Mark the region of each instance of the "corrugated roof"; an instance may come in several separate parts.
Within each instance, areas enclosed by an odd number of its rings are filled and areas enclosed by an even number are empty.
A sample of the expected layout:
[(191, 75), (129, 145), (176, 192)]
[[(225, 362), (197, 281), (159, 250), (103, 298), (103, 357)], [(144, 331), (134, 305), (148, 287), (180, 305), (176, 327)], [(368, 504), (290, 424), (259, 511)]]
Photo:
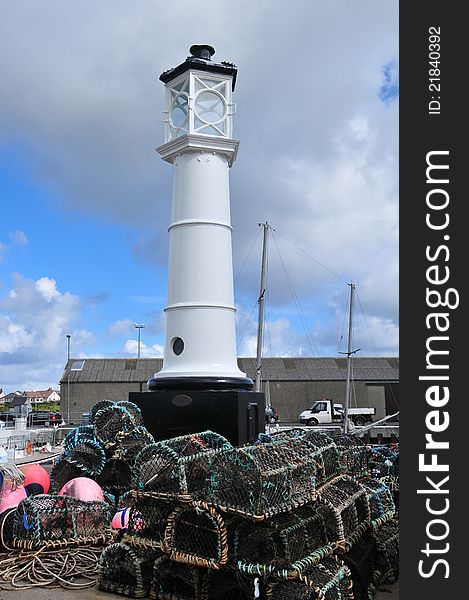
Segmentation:
[[(163, 360), (159, 358), (119, 359), (100, 359), (90, 358), (85, 360), (82, 371), (69, 371), (73, 358), (68, 362), (62, 375), (60, 383), (66, 383), (69, 375), (71, 383), (84, 382), (145, 382), (162, 368)], [(293, 358), (263, 358), (262, 374), (263, 380), (284, 381), (324, 381), (345, 380), (347, 371), (347, 358), (306, 358), (297, 357)], [(353, 376), (354, 380), (371, 381), (388, 381), (395, 382), (399, 380), (399, 358), (353, 357)], [(256, 369), (256, 358), (239, 358), (238, 363), (241, 370), (254, 380)]]

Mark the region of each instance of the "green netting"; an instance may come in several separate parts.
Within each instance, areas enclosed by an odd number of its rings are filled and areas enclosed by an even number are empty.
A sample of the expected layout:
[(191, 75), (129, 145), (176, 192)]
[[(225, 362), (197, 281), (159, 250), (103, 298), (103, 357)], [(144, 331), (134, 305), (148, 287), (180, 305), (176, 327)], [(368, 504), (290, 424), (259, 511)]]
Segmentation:
[(387, 583), (391, 583), (395, 581), (399, 578), (399, 525), (397, 520), (391, 520), (372, 530), (376, 540), (377, 557), (376, 576), (376, 584)]
[(87, 477), (88, 475), (86, 471), (75, 464), (72, 463), (65, 458), (60, 456), (53, 465), (50, 474), (51, 491), (58, 493), (67, 482), (77, 477)]
[(122, 543), (114, 543), (103, 550), (100, 559), (97, 583), (99, 589), (104, 591), (123, 595), (128, 597), (139, 598), (145, 597), (149, 594), (151, 582), (153, 577), (153, 566), (158, 553), (148, 550), (142, 551)]
[(127, 432), (133, 429), (135, 425), (132, 414), (123, 406), (116, 404), (111, 405), (96, 411), (93, 422), (98, 439), (105, 443), (114, 443), (117, 434), (123, 432)]
[(114, 457), (125, 461), (133, 466), (136, 458), (140, 451), (146, 446), (156, 442), (153, 437), (143, 425), (138, 425), (129, 431), (119, 432), (115, 438), (115, 444)]
[(366, 489), (348, 475), (340, 475), (318, 488), (318, 502), (316, 506), (319, 513), (323, 514), (328, 538), (331, 542), (335, 542), (343, 551), (347, 551), (353, 543), (359, 539), (370, 526), (370, 508)]
[(324, 559), (321, 563), (312, 567), (297, 580), (278, 582), (271, 581), (267, 586), (266, 599), (272, 600), (353, 600), (353, 586), (350, 571), (344, 563), (336, 557), (329, 557)]
[(339, 450), (342, 463), (349, 474), (356, 477), (366, 476), (368, 474), (369, 466), (368, 462), (369, 456), (368, 448), (362, 440), (354, 435), (341, 433), (336, 433), (331, 436), (335, 442)]
[(156, 560), (154, 564), (153, 577), (151, 584), (150, 595), (151, 598), (161, 600), (202, 600), (201, 591), (203, 577), (204, 575), (202, 569), (200, 569), (171, 561), (164, 557)]
[(329, 543), (324, 522), (324, 514), (319, 514), (314, 503), (287, 513), (282, 513), (262, 522), (256, 523), (241, 519), (237, 520), (231, 556), (231, 561), (236, 563), (237, 568), (244, 573), (263, 577), (269, 574), (278, 578), (292, 578), (297, 576), (326, 557), (332, 555), (335, 547)]
[(2, 531), (4, 547), (32, 549), (65, 547), (75, 545), (99, 545), (109, 541), (111, 533), (109, 525), (110, 519), (109, 507), (106, 502), (92, 501), (81, 501), (69, 496), (49, 495), (43, 494), (29, 497), (20, 502), (17, 508), (8, 515), (8, 526)]
[(391, 491), (387, 485), (380, 481), (369, 478), (363, 478), (359, 480), (361, 485), (365, 487), (370, 505), (370, 511), (371, 525), (381, 524), (395, 517), (395, 506)]

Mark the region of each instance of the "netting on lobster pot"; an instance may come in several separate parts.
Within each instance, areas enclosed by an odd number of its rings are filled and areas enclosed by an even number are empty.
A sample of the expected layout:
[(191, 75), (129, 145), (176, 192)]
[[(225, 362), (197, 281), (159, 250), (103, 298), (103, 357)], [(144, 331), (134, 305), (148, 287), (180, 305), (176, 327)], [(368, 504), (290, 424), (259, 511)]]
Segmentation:
[(353, 589), (355, 600), (368, 600), (374, 597), (375, 589), (375, 578), (377, 558), (376, 543), (376, 538), (370, 530), (364, 534), (361, 539), (354, 543), (349, 550), (343, 557), (344, 562), (350, 569), (353, 582)]
[(150, 494), (143, 492), (138, 492), (133, 490), (121, 497), (119, 505), (120, 509), (128, 509), (128, 521), (123, 541), (132, 547), (145, 549), (160, 550), (161, 548), (167, 523), (168, 517), (175, 507), (154, 497)]
[(202, 569), (171, 561), (165, 557), (155, 559), (150, 592), (150, 597), (154, 599), (163, 600), (202, 600), (201, 589), (203, 574)]
[(105, 491), (113, 495), (118, 499), (130, 489), (131, 485), (131, 467), (127, 462), (119, 459), (111, 459), (106, 461), (105, 465), (100, 474), (96, 476), (95, 480)]
[(233, 544), (234, 548), (231, 559), (235, 562), (239, 571), (250, 575), (265, 576), (272, 575), (278, 578), (291, 578), (296, 577), (311, 566), (318, 563), (324, 558), (333, 554), (334, 548), (328, 541), (324, 520), (324, 514), (319, 513), (314, 504), (300, 507), (290, 512), (278, 514), (267, 520), (259, 522), (252, 522), (245, 520), (239, 520)]
[(359, 482), (366, 490), (370, 507), (371, 526), (381, 524), (393, 518), (395, 514), (395, 505), (391, 491), (386, 484), (381, 481), (369, 478), (362, 478)]
[(13, 513), (12, 524), (13, 524), (11, 546), (17, 548), (38, 549), (44, 547), (65, 547), (75, 545), (96, 545), (103, 544), (109, 541), (111, 532), (109, 527), (110, 515), (107, 503), (98, 501), (83, 501), (69, 496), (49, 495), (43, 495), (31, 496), (21, 501)]
[(87, 441), (90, 440), (97, 441), (97, 439), (93, 425), (81, 425), (68, 432), (64, 439), (63, 444), (64, 451), (67, 452), (75, 446), (85, 440)]
[(228, 553), (227, 528), (224, 520), (213, 507), (201, 502), (194, 502), (189, 505), (180, 505), (175, 508), (168, 517), (163, 546), (163, 551), (168, 554), (170, 559), (174, 561), (211, 569), (218, 569), (228, 562)]
[(98, 411), (94, 417), (94, 424), (97, 437), (104, 443), (114, 443), (117, 434), (121, 432), (131, 431), (135, 426), (132, 414), (123, 406), (114, 404)]
[(317, 482), (318, 484), (326, 481), (332, 477), (343, 472), (344, 470), (341, 460), (339, 450), (334, 440), (326, 433), (304, 428), (294, 428), (283, 431), (270, 435), (272, 443), (281, 442), (285, 443), (289, 442), (293, 445), (300, 444), (304, 445), (309, 444), (311, 451), (316, 458), (318, 467), (317, 476)]
[(341, 551), (347, 551), (353, 543), (359, 539), (370, 526), (370, 508), (366, 489), (348, 475), (340, 475), (318, 488), (318, 501), (315, 505), (319, 513), (323, 515), (329, 541), (337, 546)]
[(331, 436), (335, 442), (339, 450), (341, 456), (341, 460), (347, 473), (355, 477), (367, 476), (369, 467), (368, 463), (369, 453), (368, 449), (363, 440), (351, 434), (337, 433)]
[(266, 599), (272, 600), (354, 600), (353, 585), (350, 571), (344, 562), (335, 557), (329, 557), (324, 559), (321, 563), (312, 567), (297, 579), (280, 582), (270, 582), (267, 587)]
[[(207, 457), (209, 462), (205, 470), (209, 473), (206, 483), (205, 495), (208, 501), (226, 510), (256, 519), (268, 518), (280, 512), (291, 510), (315, 499), (316, 491), (317, 461), (308, 444), (292, 444), (289, 440), (241, 447), (215, 453)], [(189, 492), (192, 487), (192, 473), (186, 475)], [(198, 462), (203, 463), (205, 457), (201, 455)]]
[(146, 446), (155, 443), (155, 440), (148, 430), (143, 425), (139, 425), (128, 431), (117, 433), (115, 440), (116, 444), (114, 452), (114, 457), (125, 461), (131, 465), (135, 464), (135, 460), (140, 451)]
[(390, 475), (398, 479), (399, 475), (399, 448), (397, 444), (393, 444), (391, 445), (384, 445), (374, 446), (369, 449), (369, 464), (371, 476), (378, 479), (382, 477)]
[(136, 426), (137, 425), (143, 425), (143, 417), (140, 408), (134, 403), (126, 400), (122, 400), (115, 403), (118, 405), (125, 408), (131, 415)]
[(69, 444), (68, 449), (64, 450), (62, 456), (70, 463), (75, 465), (83, 471), (89, 476), (95, 476), (102, 472), (106, 462), (106, 456), (104, 447), (102, 443), (95, 439), (87, 439), (83, 436), (74, 442)]
[(66, 483), (72, 479), (79, 477), (87, 477), (88, 475), (86, 471), (75, 464), (72, 463), (62, 456), (61, 455), (53, 465), (50, 474), (50, 484), (51, 491), (59, 492)]
[(262, 583), (259, 583), (259, 577), (256, 584), (256, 578), (242, 574), (230, 568), (227, 568), (220, 571), (205, 571), (203, 575), (200, 598), (200, 600), (249, 600), (256, 597), (256, 592), (262, 593)]
[(96, 414), (101, 410), (115, 405), (116, 404), (113, 400), (104, 399), (95, 403), (91, 408), (89, 414), (89, 420), (90, 424), (94, 425)]
[(399, 577), (399, 524), (397, 520), (391, 520), (373, 529), (373, 534), (376, 540), (377, 559), (376, 566), (377, 573), (376, 584), (387, 583), (394, 583)]
[(142, 489), (172, 496), (185, 495), (189, 494), (188, 485), (188, 478), (192, 486), (190, 492), (197, 498), (206, 487), (206, 480), (209, 476), (209, 459), (198, 461), (201, 455), (207, 456), (226, 448), (231, 448), (231, 444), (222, 436), (210, 431), (178, 437), (145, 446), (135, 459), (133, 486), (137, 489)]
[(131, 547), (123, 543), (113, 543), (103, 550), (100, 558), (97, 585), (100, 590), (135, 598), (142, 598), (147, 596), (149, 592), (153, 575), (153, 567), (157, 554), (149, 550), (142, 551)]

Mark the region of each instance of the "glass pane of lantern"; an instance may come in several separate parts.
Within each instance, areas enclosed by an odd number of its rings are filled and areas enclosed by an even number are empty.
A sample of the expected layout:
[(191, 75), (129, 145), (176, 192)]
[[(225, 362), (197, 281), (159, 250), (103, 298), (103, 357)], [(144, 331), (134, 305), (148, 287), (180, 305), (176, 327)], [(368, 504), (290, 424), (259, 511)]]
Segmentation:
[(175, 127), (181, 127), (186, 122), (188, 113), (188, 97), (184, 94), (180, 94), (173, 99), (170, 115), (171, 124)]
[(206, 123), (216, 123), (220, 121), (225, 117), (226, 111), (226, 106), (222, 98), (217, 94), (208, 90), (199, 93), (196, 100), (196, 105), (195, 109), (198, 117)]

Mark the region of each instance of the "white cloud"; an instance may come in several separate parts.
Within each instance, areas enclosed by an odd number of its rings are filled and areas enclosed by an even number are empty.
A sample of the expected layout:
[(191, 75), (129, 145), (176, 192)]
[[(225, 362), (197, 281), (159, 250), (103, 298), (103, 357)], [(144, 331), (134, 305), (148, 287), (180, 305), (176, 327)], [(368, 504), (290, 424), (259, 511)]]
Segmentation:
[(118, 335), (129, 334), (133, 326), (133, 321), (129, 319), (121, 319), (113, 323), (109, 328), (109, 333), (112, 335)]
[[(141, 341), (140, 350), (140, 354), (141, 358), (159, 358), (163, 356), (164, 347), (160, 344), (156, 344), (149, 346), (142, 342)], [(138, 340), (128, 339), (125, 343), (122, 350), (123, 353), (133, 357), (137, 357), (138, 353)]]
[(76, 327), (80, 315), (81, 303), (78, 297), (68, 292), (60, 292), (54, 279), (43, 277), (35, 281), (14, 273), (12, 279), (12, 287), (0, 300), (0, 381), (4, 389), (8, 386), (30, 389), (41, 384), (56, 386), (66, 360), (66, 334), (71, 333), (75, 349), (78, 353), (81, 346), (90, 342), (91, 332)]
[(18, 246), (26, 246), (30, 243), (28, 239), (24, 232), (20, 230), (15, 230), (17, 231), (10, 232), (9, 236), (12, 241), (12, 244)]

